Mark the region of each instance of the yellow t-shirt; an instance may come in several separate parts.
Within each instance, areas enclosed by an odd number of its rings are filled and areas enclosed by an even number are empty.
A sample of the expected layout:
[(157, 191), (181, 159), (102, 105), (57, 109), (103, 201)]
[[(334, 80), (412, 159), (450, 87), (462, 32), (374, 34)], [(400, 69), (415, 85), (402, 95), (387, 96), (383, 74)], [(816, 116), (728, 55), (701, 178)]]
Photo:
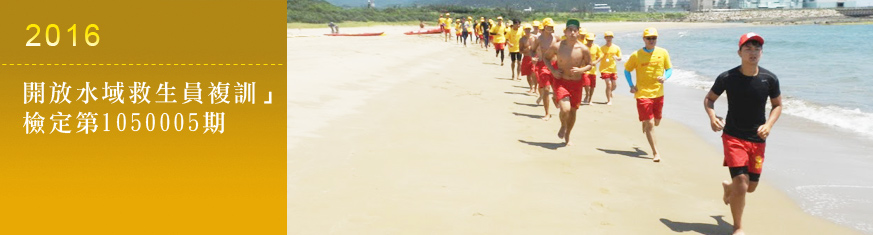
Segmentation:
[(490, 33), (494, 33), (493, 38), (493, 43), (505, 43), (506, 41), (505, 32), (506, 34), (506, 25), (499, 25), (495, 24), (491, 30), (490, 28)]
[(441, 26), (445, 24), (445, 18), (441, 17), (440, 17), (438, 21), (439, 25)]
[(524, 35), (524, 31), (520, 30), (515, 30), (510, 28), (506, 35), (506, 40), (507, 38), (508, 42), (512, 44), (512, 47), (509, 47), (509, 52), (520, 52), (520, 40), (523, 36)]
[(667, 50), (656, 46), (652, 53), (645, 52), (643, 48), (633, 53), (625, 64), (625, 69), (629, 71), (636, 71), (637, 85), (638, 90), (635, 94), (635, 98), (656, 98), (664, 96), (663, 88), (663, 84), (657, 81), (657, 77), (662, 76), (666, 70), (672, 67)]
[(614, 44), (608, 47), (605, 46), (600, 48), (605, 58), (602, 60), (599, 66), (601, 73), (611, 73), (616, 74), (616, 62), (614, 57), (621, 57), (621, 49), (616, 45)]
[(455, 32), (459, 34), (461, 31), (461, 27), (462, 27), (460, 22), (456, 22), (455, 25)]
[[(603, 52), (602, 52), (600, 47), (596, 44), (592, 44), (592, 45), (589, 49), (590, 54), (592, 58), (590, 58), (592, 62), (597, 60), (598, 59), (603, 56)], [(593, 65), (591, 70), (586, 71), (586, 74), (596, 75), (597, 71)]]

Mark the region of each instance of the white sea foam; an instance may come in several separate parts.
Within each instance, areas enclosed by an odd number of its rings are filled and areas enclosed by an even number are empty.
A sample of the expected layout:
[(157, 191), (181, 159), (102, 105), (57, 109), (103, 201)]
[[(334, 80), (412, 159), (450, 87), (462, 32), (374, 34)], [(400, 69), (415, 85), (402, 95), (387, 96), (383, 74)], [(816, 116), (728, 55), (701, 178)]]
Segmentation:
[[(812, 102), (795, 98), (786, 94), (783, 98), (783, 113), (799, 117), (827, 125), (858, 133), (869, 138), (873, 138), (873, 113), (864, 112), (857, 108), (849, 108), (830, 105), (822, 105)], [(670, 82), (684, 86), (704, 90), (708, 90), (712, 87), (713, 80), (692, 71), (678, 69), (674, 69), (673, 75), (670, 79)]]

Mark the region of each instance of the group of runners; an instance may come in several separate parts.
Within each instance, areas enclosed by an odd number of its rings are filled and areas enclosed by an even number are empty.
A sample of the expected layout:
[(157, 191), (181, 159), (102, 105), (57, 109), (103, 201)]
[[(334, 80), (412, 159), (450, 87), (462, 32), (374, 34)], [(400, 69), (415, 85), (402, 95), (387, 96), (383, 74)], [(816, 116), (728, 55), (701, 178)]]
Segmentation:
[[(503, 65), (503, 50), (508, 47), (511, 61), (512, 80), (519, 80), (525, 75), (529, 85), (528, 93), (537, 95), (537, 104), (543, 104), (545, 114), (542, 119), (547, 120), (551, 119), (550, 103), (558, 107), (561, 126), (557, 135), (568, 145), (573, 145), (570, 138), (580, 106), (591, 104), (598, 72), (606, 87), (605, 91), (606, 105), (611, 105), (618, 75), (616, 62), (622, 60), (621, 48), (612, 42), (614, 34), (608, 31), (603, 33), (604, 46), (596, 45), (596, 35), (581, 27), (579, 20), (571, 19), (566, 22), (562, 36), (555, 33), (555, 20), (548, 18), (530, 23), (513, 20), (507, 26), (502, 17), (498, 17), (496, 22), (481, 16), (478, 23), (474, 23), (472, 16), (455, 20), (456, 41), (465, 45), (467, 37), (473, 37), (479, 45), (487, 50), (492, 44)], [(728, 167), (731, 179), (723, 182), (724, 202), (730, 205), (734, 221), (734, 234), (742, 234), (742, 218), (746, 194), (755, 191), (763, 166), (765, 143), (772, 127), (781, 114), (781, 96), (778, 80), (774, 74), (757, 65), (763, 53), (763, 37), (754, 33), (748, 33), (741, 36), (737, 52), (742, 64), (719, 75), (704, 100), (704, 109), (709, 117), (712, 131), (723, 131), (724, 166)], [(658, 34), (656, 28), (645, 28), (642, 37), (645, 46), (633, 52), (624, 64), (623, 74), (636, 101), (639, 122), (651, 148), (654, 162), (661, 162), (661, 157), (654, 133), (662, 118), (664, 99), (664, 84), (672, 75), (673, 71), (670, 56), (667, 50), (657, 46)], [(722, 93), (730, 93), (728, 100), (728, 114), (726, 119), (715, 116), (714, 103)], [(452, 23), (451, 15), (447, 13), (439, 21), (445, 33), (445, 42), (449, 40)], [(765, 117), (768, 98), (771, 104), (770, 115)]]

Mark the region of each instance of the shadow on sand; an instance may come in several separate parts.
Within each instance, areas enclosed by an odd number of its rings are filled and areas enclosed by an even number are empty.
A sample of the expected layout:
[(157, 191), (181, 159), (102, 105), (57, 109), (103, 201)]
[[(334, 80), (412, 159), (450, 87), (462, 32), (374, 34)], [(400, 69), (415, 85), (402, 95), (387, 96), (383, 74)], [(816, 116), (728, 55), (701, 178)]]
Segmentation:
[(515, 94), (519, 95), (532, 96), (528, 93), (524, 92), (512, 92), (508, 91), (503, 93), (508, 94)]
[(530, 104), (524, 103), (514, 102), (514, 104), (519, 105), (533, 107), (538, 107), (542, 105)]
[(536, 142), (532, 142), (523, 140), (518, 140), (519, 142), (534, 146), (536, 146), (548, 149), (555, 150), (562, 147), (565, 147), (565, 144), (563, 142), (559, 143)]
[(689, 223), (672, 221), (668, 219), (662, 218), (659, 220), (663, 223), (673, 231), (681, 233), (691, 231), (702, 234), (732, 234), (733, 230), (733, 226), (727, 222), (722, 218), (725, 217), (720, 215), (718, 216), (710, 216), (716, 220), (717, 224), (697, 223)]
[(642, 150), (638, 147), (634, 147), (634, 151), (613, 150), (597, 148), (597, 150), (601, 151), (608, 154), (612, 154), (621, 155), (629, 157), (645, 159), (652, 159), (649, 157), (642, 157), (648, 155), (645, 151)]
[(527, 117), (531, 118), (540, 119), (544, 117), (543, 115), (523, 114), (525, 113), (523, 113), (513, 112), (514, 115), (519, 116)]

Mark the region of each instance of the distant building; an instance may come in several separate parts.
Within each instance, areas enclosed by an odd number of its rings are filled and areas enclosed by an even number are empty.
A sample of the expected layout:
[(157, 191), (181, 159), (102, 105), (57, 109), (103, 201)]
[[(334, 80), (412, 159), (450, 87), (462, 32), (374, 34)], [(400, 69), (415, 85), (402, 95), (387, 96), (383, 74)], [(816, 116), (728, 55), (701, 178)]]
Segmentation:
[(690, 11), (707, 11), (713, 9), (713, 5), (714, 1), (712, 0), (691, 0), (690, 3)]
[[(855, 7), (862, 7), (856, 1), (834, 0), (803, 0), (803, 7), (808, 8), (834, 8)], [(865, 6), (870, 6), (869, 4)]]
[(687, 11), (691, 9), (690, 3), (695, 0), (640, 0), (640, 4), (641, 6), (640, 10), (644, 12), (662, 12), (683, 11)]
[(594, 9), (593, 7), (594, 12), (612, 12), (611, 7), (606, 4), (594, 4)]
[(802, 8), (804, 7), (803, 0), (738, 0), (738, 8), (743, 9), (755, 9), (759, 8), (766, 9), (789, 9)]

